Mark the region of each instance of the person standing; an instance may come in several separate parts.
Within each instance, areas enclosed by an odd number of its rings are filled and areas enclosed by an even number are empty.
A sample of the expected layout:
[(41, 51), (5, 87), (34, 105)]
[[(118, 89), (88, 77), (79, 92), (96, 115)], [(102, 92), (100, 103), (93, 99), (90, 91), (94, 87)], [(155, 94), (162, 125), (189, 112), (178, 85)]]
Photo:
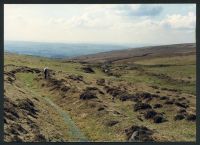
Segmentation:
[(46, 80), (49, 74), (48, 70), (49, 72), (48, 67), (45, 67), (44, 70), (44, 77)]

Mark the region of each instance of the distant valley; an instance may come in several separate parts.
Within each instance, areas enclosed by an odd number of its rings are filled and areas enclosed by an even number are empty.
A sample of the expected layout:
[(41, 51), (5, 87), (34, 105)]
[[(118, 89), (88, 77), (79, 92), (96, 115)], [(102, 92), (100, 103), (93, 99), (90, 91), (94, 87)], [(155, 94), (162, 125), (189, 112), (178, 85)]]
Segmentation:
[[(133, 45), (123, 45), (105, 44), (101, 44), (81, 43), (55, 43), (37, 42), (9, 41), (5, 41), (4, 48), (5, 52), (9, 52), (13, 53), (29, 55), (45, 57), (52, 58), (70, 58), (83, 55), (94, 54), (96, 53), (109, 51), (116, 50), (120, 50), (129, 48), (133, 47)], [(137, 44), (137, 45), (134, 46), (136, 47), (142, 46)]]

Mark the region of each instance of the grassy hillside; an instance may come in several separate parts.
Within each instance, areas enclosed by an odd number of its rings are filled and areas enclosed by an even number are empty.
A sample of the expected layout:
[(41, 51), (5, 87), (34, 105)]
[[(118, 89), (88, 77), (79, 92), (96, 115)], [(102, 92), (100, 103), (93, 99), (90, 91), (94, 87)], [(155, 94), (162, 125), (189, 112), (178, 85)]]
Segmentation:
[(95, 54), (79, 56), (80, 57), (75, 57), (73, 60), (81, 61), (86, 62), (92, 62), (90, 63), (97, 62), (104, 62), (108, 61), (112, 62), (122, 60), (122, 61), (131, 60), (131, 62), (138, 60), (148, 59), (150, 58), (159, 57), (172, 56), (194, 54), (196, 53), (196, 44), (194, 43), (188, 43), (184, 44), (180, 44), (166, 45), (156, 46), (137, 48), (131, 48), (123, 50), (117, 50), (108, 52), (104, 52)]
[[(145, 56), (141, 59), (137, 59), (129, 58), (116, 60), (112, 63), (87, 63), (71, 61), (50, 59), (39, 57), (11, 54), (5, 54), (4, 75), (4, 89), (5, 105), (4, 110), (5, 114), (4, 121), (5, 141), (129, 141), (196, 141), (196, 135), (196, 56), (189, 51), (185, 51), (184, 53), (175, 55), (155, 56), (150, 58)], [(50, 70), (50, 78), (45, 80), (43, 74), (43, 67), (48, 66)], [(136, 134), (136, 129), (140, 136), (132, 134)]]

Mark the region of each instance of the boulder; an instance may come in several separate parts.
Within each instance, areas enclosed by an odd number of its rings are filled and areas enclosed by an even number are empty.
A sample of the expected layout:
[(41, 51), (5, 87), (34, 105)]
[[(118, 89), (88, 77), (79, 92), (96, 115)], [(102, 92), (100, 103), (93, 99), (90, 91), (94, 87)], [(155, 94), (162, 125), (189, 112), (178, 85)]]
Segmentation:
[(103, 107), (99, 107), (98, 110), (99, 111), (105, 110), (105, 108)]
[(60, 90), (63, 92), (67, 92), (70, 88), (66, 86), (63, 86)]
[(106, 123), (106, 127), (107, 126), (111, 127), (119, 123), (119, 121), (111, 120), (113, 121), (109, 121)]
[(143, 103), (139, 102), (135, 104), (134, 107), (134, 111), (142, 110), (147, 109), (151, 109), (152, 108), (151, 105), (150, 105), (146, 103)]
[(47, 142), (47, 140), (44, 135), (39, 133), (40, 134), (35, 134), (34, 141), (39, 142)]
[(156, 115), (155, 115), (153, 119), (154, 121), (154, 123), (161, 123), (166, 121), (166, 120), (162, 114), (158, 114)]
[(133, 95), (129, 94), (125, 92), (123, 94), (122, 92), (119, 96), (119, 99), (122, 101), (124, 101), (132, 99), (132, 100), (136, 97)]
[(157, 112), (155, 110), (151, 109), (152, 110), (147, 110), (144, 115), (145, 118), (148, 119), (153, 118), (156, 114), (157, 116)]
[(20, 100), (19, 104), (18, 105), (19, 108), (24, 110), (28, 113), (27, 114), (32, 116), (32, 117), (36, 118), (36, 116), (39, 111), (38, 108), (37, 110), (34, 104), (32, 100), (31, 102), (31, 100), (27, 98), (27, 99)]
[(170, 98), (166, 96), (162, 96), (161, 95), (160, 100), (168, 100)]
[(81, 68), (83, 69), (85, 73), (95, 73), (95, 72), (92, 68), (88, 66), (89, 67), (85, 67)]
[(80, 99), (85, 100), (93, 99), (97, 98), (96, 94), (93, 92), (90, 91), (86, 91), (84, 92), (80, 95)]
[(108, 86), (103, 87), (105, 88), (106, 92), (114, 97), (115, 97), (124, 93), (126, 93), (118, 88), (114, 87), (112, 88)]
[(75, 75), (73, 74), (68, 77), (68, 78), (72, 80), (79, 81), (83, 81), (83, 76), (79, 75)]
[(186, 116), (186, 120), (189, 121), (196, 121), (196, 115), (194, 114), (189, 114)]
[(163, 107), (163, 105), (161, 104), (154, 104), (153, 108), (156, 108), (154, 109), (159, 108)]
[(183, 114), (177, 114), (174, 118), (175, 121), (179, 120), (183, 120), (185, 117), (185, 115)]
[(170, 105), (174, 104), (174, 101), (172, 100), (167, 100), (164, 104)]
[(97, 79), (96, 82), (97, 85), (104, 86), (105, 84), (105, 79)]
[(152, 139), (153, 131), (147, 128), (148, 127), (141, 126), (137, 126), (133, 125), (133, 126), (127, 129), (125, 129), (125, 132), (127, 136), (127, 140), (131, 142), (144, 141), (154, 141), (153, 137)]
[(175, 102), (175, 105), (179, 107), (186, 108), (190, 107), (189, 106), (188, 103), (184, 102)]
[(186, 113), (188, 112), (184, 109), (181, 109), (177, 112), (179, 113), (183, 114), (181, 113)]

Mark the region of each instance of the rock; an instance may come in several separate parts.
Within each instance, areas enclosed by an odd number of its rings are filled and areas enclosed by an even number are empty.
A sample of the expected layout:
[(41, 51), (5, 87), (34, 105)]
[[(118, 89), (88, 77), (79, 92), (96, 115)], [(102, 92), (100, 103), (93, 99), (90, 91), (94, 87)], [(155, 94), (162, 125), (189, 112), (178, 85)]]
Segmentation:
[(94, 91), (99, 90), (97, 87), (86, 87), (86, 91)]
[(112, 95), (114, 99), (115, 98), (119, 98), (121, 101), (125, 101), (129, 99), (130, 100), (132, 100), (136, 98), (136, 96), (132, 94), (130, 94), (123, 90), (118, 89), (120, 88), (114, 87), (112, 88), (108, 86), (105, 86), (104, 88), (108, 94)]
[(19, 135), (19, 134), (16, 128), (12, 125), (11, 124), (10, 133), (14, 135)]
[(154, 123), (161, 123), (167, 120), (163, 117), (163, 115), (162, 114), (158, 114), (156, 115), (155, 115), (153, 119), (154, 121)]
[(135, 95), (137, 99), (138, 97), (141, 101), (142, 98), (142, 100), (146, 99), (150, 101), (151, 100), (154, 98), (156, 98), (160, 97), (160, 96), (156, 94), (152, 94), (148, 92), (144, 92), (140, 93), (136, 93)]
[(147, 109), (151, 109), (152, 108), (151, 105), (150, 105), (146, 103), (141, 103), (139, 102), (135, 104), (134, 107), (134, 111), (142, 110)]
[(181, 113), (186, 113), (188, 112), (184, 109), (181, 109), (177, 112), (179, 113), (183, 114)]
[(139, 140), (139, 131), (137, 131), (133, 132), (133, 134), (131, 136), (129, 140), (130, 142), (134, 142)]
[(170, 98), (166, 96), (162, 96), (161, 95), (160, 100), (168, 100)]
[(9, 97), (4, 96), (4, 118), (6, 118), (10, 120), (15, 121), (18, 119), (19, 119), (19, 113), (18, 115), (17, 105), (9, 99), (7, 98)]
[(4, 116), (4, 124), (8, 124), (8, 122), (6, 118)]
[(135, 96), (133, 95), (131, 95), (127, 93), (122, 93), (119, 95), (119, 99), (122, 101), (126, 101), (126, 100), (135, 98)]
[(186, 116), (186, 120), (189, 121), (196, 121), (196, 115), (194, 114), (189, 114)]
[(97, 93), (104, 94), (104, 92), (102, 92), (99, 88), (95, 87), (86, 87), (85, 91), (86, 90), (87, 91), (94, 92), (96, 94)]
[(184, 102), (175, 102), (175, 105), (179, 107), (186, 108), (190, 107), (189, 106), (188, 103)]
[(11, 140), (14, 142), (23, 142), (23, 141), (18, 135), (14, 135)]
[(85, 100), (93, 99), (97, 98), (96, 94), (94, 92), (87, 91), (83, 92), (80, 96), (80, 99)]
[(40, 110), (37, 110), (34, 104), (31, 100), (27, 98), (27, 99), (20, 100), (19, 104), (18, 105), (19, 108), (24, 110), (27, 111), (27, 114), (32, 116), (32, 117), (36, 118), (36, 116), (39, 111)]
[(63, 86), (60, 90), (63, 92), (67, 92), (70, 88), (71, 87)]
[(144, 99), (151, 98), (152, 98), (152, 95), (150, 93), (146, 92), (143, 93), (139, 95)]
[(12, 84), (15, 80), (14, 78), (8, 77), (7, 78), (8, 82)]
[(135, 97), (131, 99), (133, 100), (133, 101), (137, 103), (142, 101), (140, 100), (142, 99)]
[(160, 104), (154, 104), (154, 106), (153, 108), (157, 109), (155, 108), (160, 108), (164, 106)]
[(97, 85), (104, 86), (105, 84), (105, 79), (97, 79), (96, 82)]
[(186, 100), (186, 98), (185, 97), (181, 97), (176, 100), (181, 101)]
[(83, 81), (83, 76), (79, 75), (75, 75), (73, 74), (68, 77), (68, 78), (76, 81)]
[(140, 116), (141, 115), (137, 116), (137, 119), (141, 121), (143, 121), (142, 117)]
[(54, 88), (50, 90), (59, 89), (64, 86), (63, 82), (60, 80), (58, 80), (54, 78), (50, 78), (48, 79), (49, 83), (48, 85), (51, 86), (55, 87)]
[(27, 130), (23, 128), (20, 124), (16, 124), (15, 127), (18, 131), (19, 132), (23, 134), (27, 134), (28, 132), (29, 131), (25, 131)]
[(155, 92), (159, 94), (160, 92), (161, 91), (157, 91)]
[(155, 110), (151, 109), (152, 110), (147, 110), (144, 115), (145, 118), (148, 119), (153, 118), (156, 114), (157, 116), (157, 112)]
[(119, 123), (119, 121), (109, 121), (105, 124), (110, 127), (115, 125)]
[(95, 73), (95, 72), (92, 68), (88, 66), (89, 67), (85, 67), (81, 68), (83, 69), (85, 73)]
[(9, 72), (12, 73), (13, 73), (13, 74), (21, 72), (26, 73), (39, 73), (43, 72), (39, 69), (35, 68), (31, 68), (23, 66), (19, 67)]
[(131, 142), (142, 141), (154, 141), (152, 137), (153, 133), (154, 132), (146, 127), (142, 126), (137, 126), (133, 125), (133, 126), (127, 129), (125, 129), (125, 132), (127, 136), (127, 140)]
[(120, 90), (120, 89), (113, 87), (115, 88), (108, 87), (110, 86), (106, 86), (104, 87), (106, 91), (106, 92), (114, 97), (118, 96), (124, 93), (126, 92)]
[(175, 121), (184, 119), (185, 117), (185, 115), (181, 114), (177, 114), (174, 118)]
[(100, 107), (99, 109), (98, 107), (98, 111), (101, 111), (106, 109), (104, 107)]
[(62, 80), (58, 80), (54, 78), (49, 78), (48, 81), (49, 83), (47, 85), (48, 87), (52, 87), (50, 90), (50, 91), (57, 90), (55, 91), (59, 90), (65, 93), (66, 92), (70, 89), (70, 87), (65, 85), (63, 82), (66, 80), (60, 79)]
[(47, 140), (44, 135), (40, 134), (36, 134), (34, 138), (34, 141), (39, 142), (46, 142)]
[(18, 119), (19, 117), (18, 113), (16, 112), (18, 111), (13, 111), (11, 112), (4, 112), (4, 117), (8, 118), (10, 120), (14, 121)]
[(120, 115), (121, 113), (117, 111), (113, 111), (113, 114)]
[(153, 86), (149, 86), (152, 87), (154, 89), (159, 89), (159, 87), (157, 86), (151, 85)]
[(164, 104), (170, 105), (174, 104), (174, 101), (172, 100), (167, 100)]

